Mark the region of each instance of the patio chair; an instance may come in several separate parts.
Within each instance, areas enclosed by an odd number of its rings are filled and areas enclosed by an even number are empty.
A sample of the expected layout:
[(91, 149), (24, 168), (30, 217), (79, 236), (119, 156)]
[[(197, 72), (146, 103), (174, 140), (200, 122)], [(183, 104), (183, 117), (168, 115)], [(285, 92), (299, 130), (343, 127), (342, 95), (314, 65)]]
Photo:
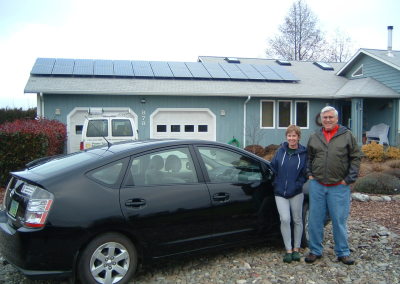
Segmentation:
[(371, 141), (376, 141), (380, 144), (385, 144), (389, 145), (388, 138), (389, 129), (389, 125), (383, 124), (385, 123), (381, 123), (371, 127), (370, 131), (367, 131), (366, 133), (367, 143), (371, 143)]

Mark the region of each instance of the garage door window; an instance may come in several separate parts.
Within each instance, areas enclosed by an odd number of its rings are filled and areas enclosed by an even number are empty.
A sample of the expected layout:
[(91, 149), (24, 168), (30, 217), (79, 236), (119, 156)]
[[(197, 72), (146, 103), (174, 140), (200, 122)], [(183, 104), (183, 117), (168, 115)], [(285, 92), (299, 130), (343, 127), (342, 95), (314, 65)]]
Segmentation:
[(171, 125), (171, 132), (180, 132), (180, 125)]
[(194, 132), (194, 125), (185, 125), (185, 132)]
[(165, 125), (157, 125), (157, 132), (167, 132), (167, 126)]
[(208, 125), (199, 125), (198, 128), (198, 132), (208, 132)]

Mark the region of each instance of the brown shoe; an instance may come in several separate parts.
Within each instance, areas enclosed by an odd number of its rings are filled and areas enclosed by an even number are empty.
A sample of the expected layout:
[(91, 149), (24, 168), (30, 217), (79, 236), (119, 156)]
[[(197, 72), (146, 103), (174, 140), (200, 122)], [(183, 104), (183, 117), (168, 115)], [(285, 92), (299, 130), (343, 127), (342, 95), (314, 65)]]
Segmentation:
[(338, 261), (339, 261), (347, 265), (352, 265), (356, 262), (348, 256), (341, 256), (343, 257), (338, 257)]
[(316, 261), (316, 260), (321, 258), (323, 256), (319, 255), (316, 255), (312, 253), (309, 253), (305, 258), (305, 262), (308, 263), (312, 263)]

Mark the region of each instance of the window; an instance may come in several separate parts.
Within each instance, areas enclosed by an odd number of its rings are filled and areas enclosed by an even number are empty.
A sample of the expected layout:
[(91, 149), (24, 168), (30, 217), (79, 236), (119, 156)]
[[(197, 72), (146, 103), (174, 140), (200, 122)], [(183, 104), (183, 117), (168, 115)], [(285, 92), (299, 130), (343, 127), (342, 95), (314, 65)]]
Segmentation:
[(288, 127), (291, 123), (291, 101), (278, 101), (278, 128), (284, 128)]
[(306, 101), (296, 101), (295, 104), (296, 119), (295, 124), (300, 127), (302, 128), (306, 128), (310, 127), (308, 125), (309, 118), (308, 117), (308, 102)]
[(133, 132), (131, 123), (129, 119), (112, 119), (112, 136), (133, 136)]
[(186, 148), (176, 148), (159, 152), (155, 152), (134, 158), (131, 163), (129, 172), (127, 173), (132, 177), (128, 177), (126, 184), (138, 186), (149, 185), (179, 184), (194, 183), (198, 181), (193, 162), (189, 150)]
[(194, 132), (194, 125), (185, 125), (185, 132)]
[(167, 130), (167, 126), (165, 125), (157, 125), (157, 132), (166, 132)]
[(82, 134), (83, 126), (84, 125), (75, 125), (75, 133), (78, 134)]
[(261, 127), (264, 128), (272, 128), (275, 126), (274, 117), (274, 108), (275, 102), (273, 101), (261, 101)]
[(180, 125), (171, 125), (171, 132), (180, 132)]
[(208, 125), (198, 125), (198, 132), (208, 132)]
[(94, 179), (94, 180), (107, 185), (111, 186), (116, 184), (119, 179), (120, 178), (124, 163), (125, 160), (121, 160), (117, 162), (104, 166), (89, 173), (88, 174), (89, 178)]
[(108, 136), (108, 120), (104, 119), (99, 119), (97, 120), (89, 120), (88, 123), (86, 136), (89, 137), (104, 137)]
[(363, 76), (363, 65), (362, 65), (356, 69), (352, 75), (352, 77), (359, 77)]
[(209, 147), (199, 147), (199, 151), (207, 170), (210, 181), (215, 183), (226, 182), (232, 183), (260, 181), (262, 180), (262, 171), (259, 162), (248, 157), (234, 152), (222, 149)]

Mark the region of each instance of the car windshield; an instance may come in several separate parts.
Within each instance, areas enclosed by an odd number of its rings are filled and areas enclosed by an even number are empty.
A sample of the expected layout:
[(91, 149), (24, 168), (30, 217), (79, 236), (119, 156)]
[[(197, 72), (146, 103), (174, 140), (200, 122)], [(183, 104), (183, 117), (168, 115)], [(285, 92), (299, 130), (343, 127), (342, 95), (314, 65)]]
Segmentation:
[(46, 175), (54, 173), (59, 171), (63, 171), (67, 170), (71, 167), (76, 167), (76, 165), (84, 165), (90, 163), (93, 159), (97, 159), (99, 156), (89, 152), (77, 152), (79, 153), (74, 153), (60, 158), (56, 158), (45, 163), (29, 169), (36, 174), (41, 175)]

